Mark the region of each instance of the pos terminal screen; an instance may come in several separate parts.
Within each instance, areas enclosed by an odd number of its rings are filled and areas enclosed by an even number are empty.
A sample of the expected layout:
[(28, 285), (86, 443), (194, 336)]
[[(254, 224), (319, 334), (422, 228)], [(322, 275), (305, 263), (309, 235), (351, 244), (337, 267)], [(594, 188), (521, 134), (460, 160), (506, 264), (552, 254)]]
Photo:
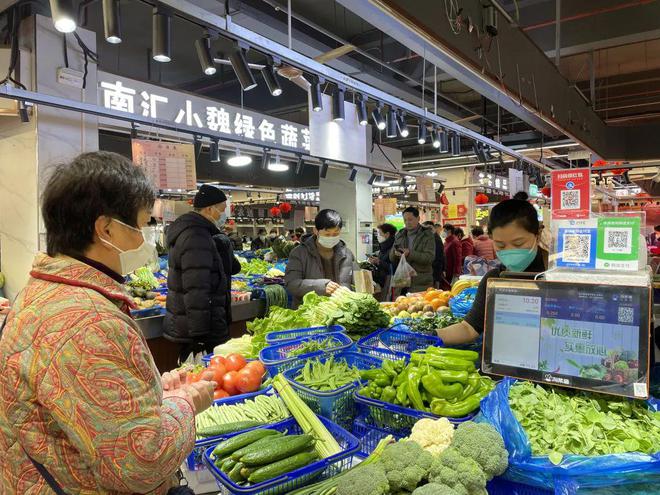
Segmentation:
[(557, 385), (631, 397), (648, 398), (650, 332), (650, 289), (643, 287), (622, 287), (605, 285), (506, 279), (489, 279), (487, 287), (483, 361), (482, 370), (487, 373), (510, 376)]

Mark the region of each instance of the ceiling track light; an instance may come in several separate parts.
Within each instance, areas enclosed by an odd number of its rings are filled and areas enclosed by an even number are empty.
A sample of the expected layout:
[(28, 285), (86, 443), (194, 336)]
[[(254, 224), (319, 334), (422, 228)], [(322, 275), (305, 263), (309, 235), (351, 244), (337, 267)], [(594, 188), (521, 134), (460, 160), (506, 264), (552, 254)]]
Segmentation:
[(107, 42), (113, 44), (117, 44), (122, 43), (120, 10), (119, 0), (103, 0), (102, 4), (104, 27), (104, 35)]
[(404, 189), (407, 185), (407, 181), (405, 177), (403, 177), (400, 182), (401, 187), (404, 187)]
[(227, 164), (232, 167), (239, 167), (246, 166), (252, 163), (252, 157), (248, 155), (241, 154), (240, 149), (236, 147), (234, 155), (230, 156), (227, 160)]
[(438, 149), (440, 148), (441, 144), (441, 140), (437, 130), (432, 128), (431, 133), (431, 137), (433, 148)]
[(221, 161), (220, 158), (220, 152), (219, 141), (216, 139), (212, 139), (210, 145), (210, 161), (213, 163), (217, 163)]
[(366, 104), (367, 99), (364, 95), (360, 94), (358, 99), (357, 106), (358, 121), (360, 126), (366, 126), (368, 123), (368, 116)]
[(270, 161), (268, 164), (268, 170), (274, 172), (284, 172), (289, 170), (289, 165), (281, 162), (279, 152), (275, 152), (275, 161)]
[(329, 168), (328, 165), (327, 161), (324, 159), (321, 160), (320, 178), (325, 179), (327, 175), (328, 169)]
[(385, 120), (382, 115), (382, 103), (378, 102), (372, 113), (372, 118), (375, 124), (380, 131), (385, 130), (387, 124)]
[(397, 120), (397, 125), (399, 133), (401, 137), (406, 138), (409, 136), (409, 129), (406, 122), (405, 116), (405, 112), (401, 111), (402, 112), (398, 113)]
[(232, 67), (241, 86), (244, 91), (248, 91), (256, 87), (257, 85), (255, 78), (248, 65), (245, 55), (245, 50), (241, 47), (237, 45), (231, 52), (228, 57)]
[(461, 152), (461, 138), (459, 134), (458, 133), (454, 133), (451, 140), (451, 155), (454, 156), (460, 156)]
[(77, 23), (76, 21), (77, 17), (76, 10), (74, 9), (72, 0), (50, 0), (51, 15), (52, 17), (54, 26), (57, 31), (64, 33), (70, 33), (75, 31), (77, 27)]
[(348, 180), (351, 182), (354, 182), (356, 178), (358, 171), (356, 167), (351, 166), (350, 168)]
[(397, 113), (395, 109), (391, 106), (387, 114), (386, 125), (386, 138), (397, 138)]
[(300, 175), (304, 167), (304, 160), (302, 156), (303, 155), (299, 155), (297, 160), (296, 169), (295, 171), (296, 175)]
[(264, 148), (262, 151), (261, 164), (261, 169), (264, 170), (266, 169), (268, 162), (268, 149)]
[(323, 110), (323, 103), (321, 87), (321, 79), (315, 76), (310, 87), (310, 93), (312, 104), (312, 110), (315, 112), (319, 112)]
[(373, 185), (376, 180), (377, 176), (376, 174), (372, 172), (370, 177), (367, 182), (369, 186), (370, 185), (373, 186)]
[(26, 102), (22, 100), (18, 102), (18, 112), (20, 119), (22, 123), (28, 123), (30, 120)]
[(207, 35), (195, 41), (195, 46), (200, 65), (201, 65), (203, 73), (209, 76), (216, 74), (217, 70), (214, 64), (213, 58), (211, 54), (211, 38)]
[(427, 133), (427, 129), (425, 120), (420, 120), (419, 122), (418, 139), (418, 144), (423, 145), (426, 143)]
[(271, 57), (268, 57), (267, 63), (261, 71), (262, 76), (271, 95), (274, 96), (280, 96), (283, 92), (275, 70), (273, 61)]
[(335, 91), (333, 95), (332, 104), (332, 117), (335, 122), (339, 122), (344, 120), (345, 114), (345, 88), (338, 86)]
[(154, 9), (152, 19), (152, 57), (156, 62), (166, 63), (171, 61), (171, 16), (157, 9)]

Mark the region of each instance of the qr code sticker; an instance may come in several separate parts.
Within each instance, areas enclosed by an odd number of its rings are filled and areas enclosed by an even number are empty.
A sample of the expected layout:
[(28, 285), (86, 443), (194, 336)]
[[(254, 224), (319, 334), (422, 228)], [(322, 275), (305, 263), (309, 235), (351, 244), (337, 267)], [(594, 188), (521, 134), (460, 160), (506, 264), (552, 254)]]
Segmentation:
[(632, 324), (634, 320), (634, 310), (632, 307), (620, 306), (618, 309), (618, 322), (621, 324)]
[(603, 249), (603, 253), (616, 254), (631, 254), (632, 250), (632, 228), (604, 228), (605, 239)]
[(562, 258), (564, 262), (585, 263), (589, 262), (591, 255), (591, 236), (588, 234), (565, 234), (563, 240), (563, 253)]
[(573, 210), (580, 208), (580, 190), (561, 190), (561, 209)]

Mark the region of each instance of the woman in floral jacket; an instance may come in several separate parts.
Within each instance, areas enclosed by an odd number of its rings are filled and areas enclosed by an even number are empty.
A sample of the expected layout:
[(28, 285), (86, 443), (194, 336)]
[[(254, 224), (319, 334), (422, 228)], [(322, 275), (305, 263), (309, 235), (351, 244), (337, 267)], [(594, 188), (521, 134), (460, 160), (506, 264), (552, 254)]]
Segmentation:
[(0, 342), (0, 471), (2, 494), (50, 494), (53, 483), (68, 494), (166, 493), (175, 483), (175, 472), (194, 445), (195, 434), (194, 415), (211, 404), (213, 384), (208, 382), (183, 386), (178, 375), (167, 374), (170, 381), (161, 381), (143, 335), (128, 313), (133, 303), (123, 289), (123, 276), (147, 261), (153, 251), (141, 228), (148, 222), (154, 199), (152, 188), (140, 169), (119, 155), (99, 152), (81, 155), (68, 165), (57, 168), (44, 191), (42, 210), (47, 231), (47, 254), (37, 255), (29, 280), (10, 311)]

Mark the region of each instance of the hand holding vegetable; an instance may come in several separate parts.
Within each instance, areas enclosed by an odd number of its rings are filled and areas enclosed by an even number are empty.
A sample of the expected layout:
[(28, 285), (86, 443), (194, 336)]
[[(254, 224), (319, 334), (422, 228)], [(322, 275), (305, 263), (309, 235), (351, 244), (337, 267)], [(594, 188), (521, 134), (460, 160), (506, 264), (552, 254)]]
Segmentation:
[(173, 397), (181, 397), (187, 400), (193, 409), (195, 416), (210, 407), (213, 402), (214, 391), (216, 386), (216, 382), (202, 381), (197, 381), (197, 382), (181, 386), (180, 388), (164, 392), (163, 395), (164, 398)]
[(171, 370), (173, 371), (166, 372), (162, 375), (161, 380), (164, 391), (175, 390), (181, 388), (186, 382), (187, 370)]

